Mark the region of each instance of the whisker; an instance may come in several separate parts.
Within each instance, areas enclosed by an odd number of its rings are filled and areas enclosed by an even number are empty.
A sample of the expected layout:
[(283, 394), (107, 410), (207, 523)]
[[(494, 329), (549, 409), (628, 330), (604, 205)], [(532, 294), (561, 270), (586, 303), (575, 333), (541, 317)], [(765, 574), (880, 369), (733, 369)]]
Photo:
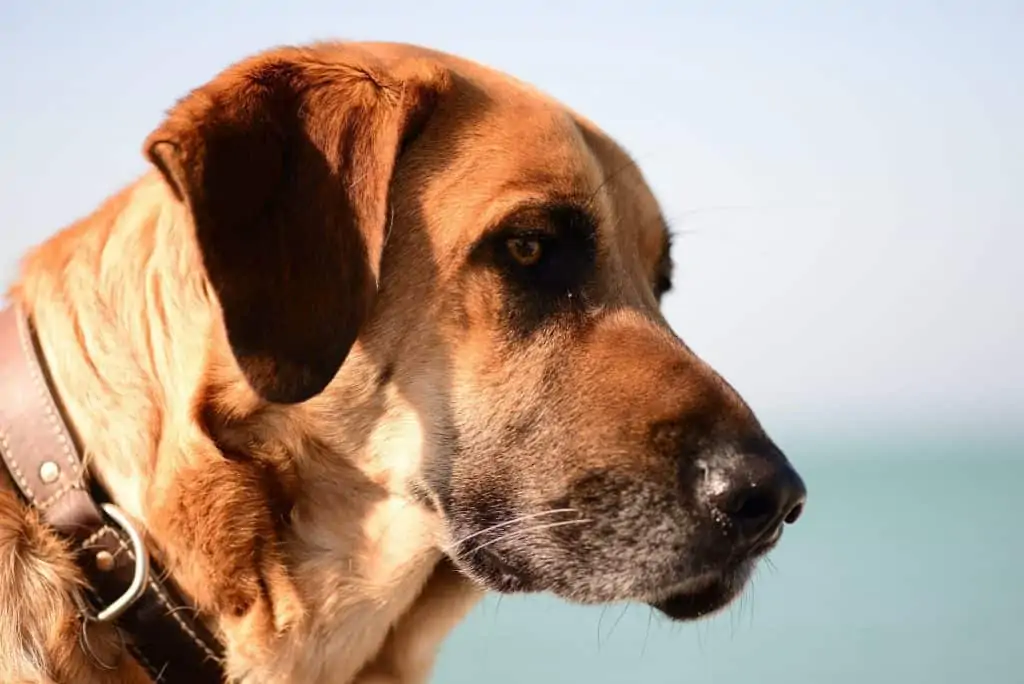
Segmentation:
[(756, 584), (758, 579), (760, 568), (757, 568), (750, 579), (750, 586), (748, 592), (745, 592), (750, 595), (749, 604), (749, 627), (753, 628), (754, 622), (754, 600), (753, 595), (756, 589)]
[(487, 547), (499, 542), (521, 538), (537, 531), (568, 525), (588, 523), (594, 521), (591, 519), (574, 519), (532, 526), (523, 530), (514, 531), (510, 533), (484, 543), (473, 548), (469, 553), (474, 553)]
[(734, 642), (736, 634), (736, 626), (737, 614), (742, 618), (745, 594), (741, 594), (736, 602), (729, 606), (728, 612), (730, 631), (730, 640)]
[(655, 609), (652, 607), (648, 607), (649, 612), (648, 617), (645, 633), (644, 639), (641, 651), (641, 657), (645, 657), (648, 642), (650, 634), (650, 630), (654, 615)]
[(618, 177), (622, 173), (627, 170), (634, 168), (638, 168), (638, 164), (635, 160), (631, 159), (616, 168), (609, 174), (608, 173), (588, 197), (585, 203), (592, 206), (601, 190), (605, 188), (610, 182)]
[(622, 610), (618, 616), (605, 637), (606, 641), (607, 642), (615, 631), (617, 627), (625, 615), (629, 608), (629, 603), (624, 604)]
[(602, 644), (602, 623), (608, 609), (608, 605), (601, 606), (601, 610), (597, 624), (597, 644), (598, 652), (600, 652)]
[(504, 594), (498, 594), (498, 596), (495, 603), (495, 618), (497, 618), (497, 612), (501, 605)]
[(465, 542), (495, 530), (509, 526), (523, 521), (557, 513), (574, 513), (578, 510), (571, 508), (558, 508), (520, 516), (488, 527), (468, 535), (452, 542), (449, 546), (449, 551), (453, 550)]

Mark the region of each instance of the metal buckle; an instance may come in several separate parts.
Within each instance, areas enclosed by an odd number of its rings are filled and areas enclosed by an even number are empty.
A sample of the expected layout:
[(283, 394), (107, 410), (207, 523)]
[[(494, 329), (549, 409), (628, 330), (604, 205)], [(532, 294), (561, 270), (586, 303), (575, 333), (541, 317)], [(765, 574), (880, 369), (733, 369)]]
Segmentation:
[[(132, 522), (116, 505), (104, 503), (99, 505), (104, 513), (118, 525), (128, 537), (135, 565), (133, 579), (127, 590), (107, 607), (93, 614), (79, 593), (74, 594), (82, 619), (82, 629), (78, 639), (82, 648), (102, 668), (109, 671), (116, 669), (116, 663), (108, 663), (99, 658), (92, 646), (89, 636), (90, 625), (110, 623), (116, 620), (142, 596), (149, 578), (149, 558), (140, 534)], [(121, 631), (115, 627), (115, 631), (120, 641), (118, 653), (123, 652), (125, 644)]]
[(115, 505), (108, 503), (101, 503), (100, 507), (124, 532), (128, 537), (134, 559), (134, 573), (132, 581), (127, 590), (107, 607), (92, 615), (87, 610), (83, 610), (83, 615), (87, 620), (100, 623), (112, 622), (119, 617), (143, 595), (149, 578), (149, 557), (140, 534), (129, 518)]

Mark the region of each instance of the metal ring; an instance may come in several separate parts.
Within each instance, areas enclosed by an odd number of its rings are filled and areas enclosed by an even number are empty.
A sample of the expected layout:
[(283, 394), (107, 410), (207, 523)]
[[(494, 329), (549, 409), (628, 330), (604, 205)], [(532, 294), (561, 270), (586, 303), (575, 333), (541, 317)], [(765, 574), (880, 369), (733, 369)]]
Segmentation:
[(88, 618), (82, 618), (82, 629), (79, 636), (79, 641), (81, 649), (90, 656), (96, 664), (105, 670), (112, 671), (117, 669), (117, 664), (125, 647), (125, 640), (123, 635), (117, 627), (113, 628), (119, 640), (117, 659), (112, 664), (104, 662), (96, 653), (91, 644), (88, 633), (89, 627), (94, 621)]
[(149, 576), (149, 557), (140, 534), (134, 525), (124, 513), (115, 505), (108, 503), (104, 503), (99, 507), (125, 532), (128, 537), (134, 557), (134, 575), (131, 583), (127, 590), (121, 596), (90, 619), (101, 623), (112, 622), (118, 618), (143, 595)]

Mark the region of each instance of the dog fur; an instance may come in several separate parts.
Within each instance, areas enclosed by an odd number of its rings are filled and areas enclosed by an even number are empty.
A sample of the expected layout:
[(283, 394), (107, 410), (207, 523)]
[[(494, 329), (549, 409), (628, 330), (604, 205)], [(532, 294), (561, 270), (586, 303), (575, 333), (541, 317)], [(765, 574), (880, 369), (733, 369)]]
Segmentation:
[[(275, 49), (238, 62), (178, 102), (144, 145), (152, 170), (27, 255), (10, 295), (31, 314), (57, 391), (86, 452), (91, 471), (145, 531), (149, 545), (225, 642), (229, 675), (238, 683), (417, 683), (427, 680), (439, 643), (485, 591), (552, 591), (572, 601), (658, 601), (714, 585), (717, 597), (691, 618), (722, 606), (740, 590), (753, 561), (738, 562), (711, 579), (711, 568), (732, 563), (727, 539), (688, 493), (699, 474), (738, 449), (774, 449), (744, 401), (670, 331), (657, 306), (670, 281), (669, 236), (657, 203), (629, 155), (588, 120), (526, 84), (467, 60), (408, 45), (326, 43)], [(145, 674), (126, 654), (107, 672), (79, 650), (74, 596), (82, 581), (65, 548), (0, 480), (0, 682), (147, 682)], [(115, 661), (119, 643), (113, 631), (98, 628), (91, 640), (99, 655)], [(544, 272), (529, 271), (535, 248), (558, 260)]]

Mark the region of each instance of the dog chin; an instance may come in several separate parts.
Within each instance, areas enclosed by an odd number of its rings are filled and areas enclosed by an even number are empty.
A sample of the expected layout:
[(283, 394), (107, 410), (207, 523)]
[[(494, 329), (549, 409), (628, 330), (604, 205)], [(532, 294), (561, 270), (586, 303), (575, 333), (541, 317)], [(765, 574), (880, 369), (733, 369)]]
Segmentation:
[(742, 593), (754, 567), (754, 561), (748, 561), (730, 569), (705, 576), (693, 581), (687, 582), (681, 589), (672, 591), (662, 599), (649, 604), (673, 621), (692, 621), (709, 616), (719, 611), (727, 606)]
[[(674, 621), (686, 621), (697, 620), (711, 615), (726, 607), (742, 593), (751, 575), (757, 559), (750, 558), (737, 564), (681, 583), (661, 596), (658, 600), (647, 603)], [(546, 587), (540, 579), (489, 549), (483, 549), (454, 560), (456, 564), (468, 576), (490, 591), (506, 594), (543, 591)], [(589, 604), (593, 600), (583, 600)]]

